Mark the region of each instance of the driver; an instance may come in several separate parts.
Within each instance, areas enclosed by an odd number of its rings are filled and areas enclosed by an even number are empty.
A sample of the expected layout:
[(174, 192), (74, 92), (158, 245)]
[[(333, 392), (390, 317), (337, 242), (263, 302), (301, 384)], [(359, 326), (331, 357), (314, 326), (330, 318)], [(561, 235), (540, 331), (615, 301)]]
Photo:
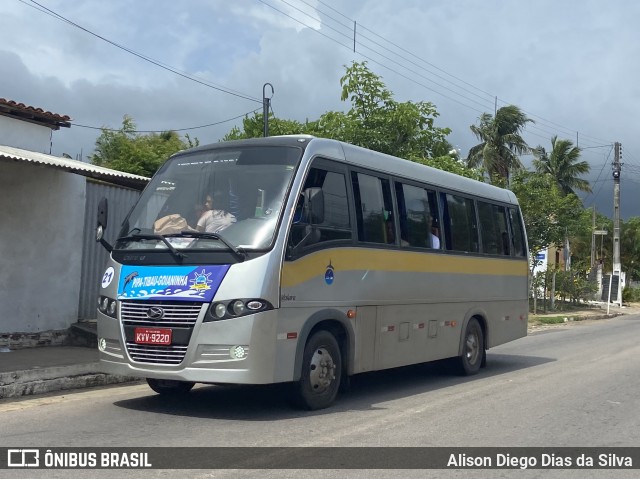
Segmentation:
[(213, 195), (207, 193), (201, 209), (201, 214), (197, 222), (196, 230), (202, 232), (207, 232), (214, 233), (219, 232), (236, 222), (236, 218), (234, 215), (223, 210), (214, 209), (213, 199)]

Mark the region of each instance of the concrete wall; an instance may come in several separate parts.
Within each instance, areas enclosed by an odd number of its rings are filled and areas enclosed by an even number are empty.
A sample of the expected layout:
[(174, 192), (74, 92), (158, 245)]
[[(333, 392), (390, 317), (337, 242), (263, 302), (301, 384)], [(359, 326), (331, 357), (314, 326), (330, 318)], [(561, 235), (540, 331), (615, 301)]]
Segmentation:
[(81, 270), (86, 183), (84, 176), (21, 162), (0, 162), (0, 333), (34, 332), (66, 329), (77, 320)]
[(49, 154), (51, 147), (51, 136), (52, 130), (47, 127), (3, 116), (0, 116), (0, 144), (42, 153)]

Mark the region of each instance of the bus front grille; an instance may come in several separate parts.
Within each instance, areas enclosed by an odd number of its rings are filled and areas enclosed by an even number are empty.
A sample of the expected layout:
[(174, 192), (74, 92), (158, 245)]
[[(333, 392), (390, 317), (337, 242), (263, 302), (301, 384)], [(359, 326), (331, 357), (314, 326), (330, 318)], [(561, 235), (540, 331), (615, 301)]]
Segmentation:
[[(167, 327), (180, 326), (188, 326), (193, 327), (203, 307), (203, 303), (192, 302), (164, 301), (147, 302), (133, 301), (121, 301), (121, 319), (124, 325), (139, 326)], [(159, 319), (152, 319), (149, 315), (149, 311), (153, 308), (158, 308), (162, 310), (162, 317)]]
[(132, 359), (137, 362), (159, 364), (163, 364), (176, 365), (181, 363), (185, 356), (187, 350), (187, 346), (178, 346), (174, 345), (170, 346), (157, 346), (137, 344), (132, 342), (126, 342), (127, 349)]
[[(200, 313), (206, 305), (200, 302), (168, 301), (128, 301), (121, 301), (120, 310), (120, 317), (122, 322), (126, 340), (126, 348), (129, 355), (134, 362), (141, 363), (169, 365), (177, 365), (182, 362), (186, 354), (190, 338)], [(136, 328), (172, 329), (172, 345), (161, 345), (139, 344), (134, 341)]]

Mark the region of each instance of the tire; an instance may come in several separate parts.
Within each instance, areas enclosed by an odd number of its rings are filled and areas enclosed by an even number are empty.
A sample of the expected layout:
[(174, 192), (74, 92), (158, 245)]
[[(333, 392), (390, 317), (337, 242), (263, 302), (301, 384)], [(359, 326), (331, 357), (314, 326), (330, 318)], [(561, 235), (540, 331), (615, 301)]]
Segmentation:
[(164, 396), (177, 396), (186, 394), (194, 387), (195, 383), (191, 382), (172, 380), (167, 380), (147, 378), (147, 382), (150, 388), (157, 393)]
[(324, 330), (315, 333), (308, 339), (304, 350), (301, 377), (299, 381), (294, 384), (294, 405), (307, 410), (315, 410), (327, 408), (334, 402), (341, 384), (342, 368), (342, 355), (337, 340), (333, 334)]
[(485, 359), (484, 336), (482, 328), (479, 322), (476, 318), (471, 318), (467, 324), (463, 338), (462, 353), (458, 358), (460, 373), (465, 376), (477, 374)]

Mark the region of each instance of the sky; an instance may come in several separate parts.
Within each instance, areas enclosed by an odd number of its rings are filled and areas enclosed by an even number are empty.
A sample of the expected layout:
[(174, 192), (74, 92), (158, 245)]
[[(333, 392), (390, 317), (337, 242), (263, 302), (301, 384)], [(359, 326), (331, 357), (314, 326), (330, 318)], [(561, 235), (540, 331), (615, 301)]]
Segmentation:
[(275, 117), (312, 121), (328, 110), (349, 110), (349, 102), (340, 102), (340, 80), (351, 61), (367, 61), (370, 69), (381, 77), (397, 101), (430, 101), (439, 113), (436, 125), (453, 130), (448, 139), (464, 157), (478, 141), (469, 128), (485, 112), (493, 114), (496, 107), (517, 104), (535, 123), (528, 126), (523, 136), (530, 145), (551, 149), (551, 136), (569, 139), (583, 148), (582, 158), (590, 163), (593, 193), (582, 198), (585, 205), (611, 217), (613, 208), (613, 142), (622, 143), (621, 217), (640, 216), (640, 140), (636, 118), (640, 108), (640, 3), (627, 0), (538, 0), (525, 2), (502, 0), (206, 0), (87, 0), (72, 2), (60, 0), (3, 0), (0, 4), (0, 64), (4, 73), (0, 85), (0, 97), (72, 117), (72, 127), (53, 132), (52, 154), (88, 159), (102, 127), (120, 128), (124, 114), (132, 117), (140, 131), (178, 130), (205, 144), (218, 141), (248, 113), (262, 110), (263, 90), (268, 94)]

